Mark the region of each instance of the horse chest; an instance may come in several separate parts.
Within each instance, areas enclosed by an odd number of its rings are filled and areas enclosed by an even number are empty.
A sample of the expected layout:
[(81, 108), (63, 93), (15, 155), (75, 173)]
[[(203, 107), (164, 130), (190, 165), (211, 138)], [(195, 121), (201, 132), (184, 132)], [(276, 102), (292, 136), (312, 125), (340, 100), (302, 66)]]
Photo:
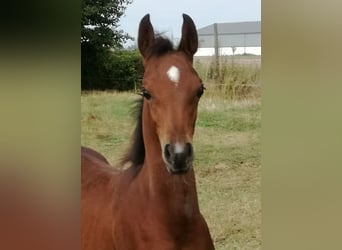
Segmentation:
[(166, 220), (160, 220), (160, 214), (152, 209), (148, 211), (141, 210), (137, 213), (123, 216), (120, 218), (126, 218), (125, 221), (122, 220), (116, 229), (117, 233), (114, 242), (117, 250), (161, 250), (209, 250), (214, 249), (212, 245), (211, 240), (207, 231), (205, 223), (203, 224), (200, 217), (196, 220), (185, 220), (185, 218), (172, 218), (172, 216), (167, 217), (162, 214), (163, 218), (169, 218)]

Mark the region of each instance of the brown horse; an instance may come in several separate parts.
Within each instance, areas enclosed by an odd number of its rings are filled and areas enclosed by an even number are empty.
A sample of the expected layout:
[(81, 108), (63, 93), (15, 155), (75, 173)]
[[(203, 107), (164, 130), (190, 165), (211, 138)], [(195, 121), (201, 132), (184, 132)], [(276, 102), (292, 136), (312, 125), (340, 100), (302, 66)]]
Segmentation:
[(121, 171), (115, 170), (102, 155), (88, 148), (82, 148), (82, 231), (81, 236), (83, 250), (213, 250), (214, 246), (206, 223), (199, 210), (194, 171), (192, 165), (194, 157), (192, 142), (197, 114), (198, 101), (203, 93), (204, 87), (199, 77), (192, 66), (193, 56), (198, 46), (198, 40), (196, 28), (191, 18), (183, 13), (182, 37), (178, 49), (174, 49), (172, 43), (167, 39), (155, 35), (148, 14), (141, 20), (139, 30), (138, 47), (142, 55), (145, 70), (143, 82), (142, 99), (138, 109), (137, 125), (134, 132), (132, 146), (123, 160), (123, 164), (131, 164), (128, 169)]

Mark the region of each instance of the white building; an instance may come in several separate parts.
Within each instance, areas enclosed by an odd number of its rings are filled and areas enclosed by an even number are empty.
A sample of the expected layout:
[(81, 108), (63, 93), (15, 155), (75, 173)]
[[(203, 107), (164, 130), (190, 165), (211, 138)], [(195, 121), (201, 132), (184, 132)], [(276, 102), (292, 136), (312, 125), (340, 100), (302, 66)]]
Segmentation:
[(197, 30), (198, 34), (199, 42), (199, 48), (195, 56), (210, 56), (215, 55), (216, 51), (217, 51), (219, 55), (246, 54), (250, 54), (261, 55), (261, 21), (254, 21), (252, 22), (222, 23), (215, 23)]

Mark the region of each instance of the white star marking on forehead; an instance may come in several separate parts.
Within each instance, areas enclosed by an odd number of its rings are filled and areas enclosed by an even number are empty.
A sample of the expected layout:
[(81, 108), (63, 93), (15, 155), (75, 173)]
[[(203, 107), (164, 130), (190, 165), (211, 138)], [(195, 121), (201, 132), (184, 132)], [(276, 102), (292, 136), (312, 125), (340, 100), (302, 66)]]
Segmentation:
[(179, 69), (175, 66), (172, 66), (168, 69), (167, 74), (168, 78), (174, 83), (177, 87), (179, 82), (180, 77), (180, 73)]

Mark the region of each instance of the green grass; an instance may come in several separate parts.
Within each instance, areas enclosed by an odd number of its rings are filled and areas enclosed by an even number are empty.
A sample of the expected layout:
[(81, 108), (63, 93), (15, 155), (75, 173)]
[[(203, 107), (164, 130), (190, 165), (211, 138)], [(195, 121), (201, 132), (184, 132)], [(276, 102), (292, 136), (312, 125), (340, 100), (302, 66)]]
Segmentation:
[[(233, 101), (213, 93), (209, 87), (200, 102), (194, 140), (194, 145), (196, 157), (194, 165), (196, 173), (198, 192), (201, 210), (209, 226), (217, 250), (239, 249), (261, 249), (261, 205), (260, 182), (260, 124), (261, 116), (259, 99), (246, 99)], [(129, 140), (134, 126), (134, 121), (129, 114), (132, 102), (138, 97), (131, 93), (99, 92), (82, 93), (81, 99), (82, 105), (82, 130), (81, 141), (82, 145), (89, 146), (103, 153), (113, 165), (117, 163), (129, 144)]]
[(195, 163), (199, 190), (198, 190), (201, 209), (207, 220), (215, 242), (216, 249), (260, 249), (261, 241), (260, 229), (261, 217), (260, 192), (260, 138), (259, 134), (261, 117), (259, 101), (255, 99), (239, 101), (230, 101), (217, 97), (217, 99), (205, 98), (200, 102), (198, 119), (194, 141), (194, 146), (196, 150), (196, 159)]

